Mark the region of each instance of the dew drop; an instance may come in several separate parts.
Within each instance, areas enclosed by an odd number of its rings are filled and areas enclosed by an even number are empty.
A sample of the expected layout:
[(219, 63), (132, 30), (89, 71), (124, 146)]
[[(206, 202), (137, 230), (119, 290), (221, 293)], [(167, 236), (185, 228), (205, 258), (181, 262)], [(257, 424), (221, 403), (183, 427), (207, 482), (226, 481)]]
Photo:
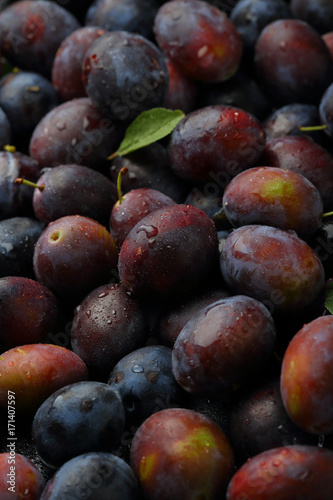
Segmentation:
[(142, 225), (138, 228), (138, 232), (144, 231), (146, 234), (148, 238), (153, 238), (158, 234), (158, 230), (155, 226), (149, 225)]
[(98, 298), (102, 298), (108, 295), (108, 292), (101, 292), (98, 296)]
[(8, 364), (8, 366), (14, 366), (14, 362), (13, 361), (9, 361)]
[(91, 311), (89, 310), (86, 311), (86, 316), (89, 318), (91, 315)]
[(135, 364), (132, 368), (132, 372), (137, 373), (143, 373), (144, 371), (144, 369), (142, 365)]

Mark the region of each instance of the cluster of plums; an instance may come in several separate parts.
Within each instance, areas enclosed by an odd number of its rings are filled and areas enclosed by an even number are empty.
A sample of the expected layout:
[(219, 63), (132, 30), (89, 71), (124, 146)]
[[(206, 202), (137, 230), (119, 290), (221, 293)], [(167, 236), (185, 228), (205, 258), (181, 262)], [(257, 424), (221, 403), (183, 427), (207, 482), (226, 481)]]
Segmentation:
[[(333, 488), (333, 321), (330, 309), (333, 272), (333, 7), (331, 0), (229, 0), (224, 2), (197, 0), (117, 0), (71, 1), (26, 0), (1, 2), (0, 21), (0, 357), (0, 500), (85, 500), (331, 500)], [(132, 122), (154, 107), (185, 112), (169, 135), (123, 156), (117, 152)], [(148, 134), (144, 126), (136, 134), (135, 141)]]

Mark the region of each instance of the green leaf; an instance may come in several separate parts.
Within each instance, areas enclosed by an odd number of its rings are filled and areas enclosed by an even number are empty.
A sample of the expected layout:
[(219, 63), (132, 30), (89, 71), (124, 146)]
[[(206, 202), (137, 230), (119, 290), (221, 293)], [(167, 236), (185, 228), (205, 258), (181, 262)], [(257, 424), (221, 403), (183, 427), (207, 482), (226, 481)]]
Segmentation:
[(325, 306), (332, 315), (333, 313), (333, 283), (330, 283), (327, 288), (325, 294)]
[(153, 143), (165, 137), (172, 132), (178, 123), (185, 115), (183, 111), (179, 110), (172, 110), (164, 108), (153, 108), (143, 112), (131, 123), (127, 129), (123, 140), (120, 145), (118, 150), (107, 158), (110, 160), (117, 156), (123, 156), (136, 150)]

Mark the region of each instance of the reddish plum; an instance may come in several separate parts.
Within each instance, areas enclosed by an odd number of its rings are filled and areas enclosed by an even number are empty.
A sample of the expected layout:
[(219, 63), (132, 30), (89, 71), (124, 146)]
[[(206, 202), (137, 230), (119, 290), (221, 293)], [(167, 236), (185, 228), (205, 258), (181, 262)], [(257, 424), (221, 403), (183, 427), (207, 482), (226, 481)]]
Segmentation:
[(96, 287), (105, 283), (111, 278), (113, 269), (117, 262), (117, 250), (113, 237), (105, 227), (92, 219), (78, 215), (69, 215), (56, 220), (50, 223), (40, 236), (36, 244), (33, 259), (34, 269), (37, 280), (46, 286), (58, 296), (77, 301)]
[(242, 53), (242, 41), (234, 26), (228, 18), (227, 14), (217, 7), (200, 0), (182, 0), (180, 1), (170, 1), (161, 6), (155, 18), (154, 31), (157, 42), (166, 55), (179, 70), (185, 75), (196, 80), (215, 82), (227, 80), (238, 70)]
[(129, 233), (120, 250), (118, 268), (120, 278), (125, 287), (139, 297), (165, 297), (174, 295), (178, 296), (191, 290), (206, 278), (216, 262), (218, 247), (217, 233), (213, 222), (204, 212), (189, 205), (180, 205), (179, 204), (157, 210), (143, 218)]
[(196, 498), (203, 498), (210, 500), (223, 497), (228, 482), (232, 474), (234, 462), (233, 451), (227, 438), (223, 432), (214, 421), (197, 412), (181, 408), (177, 409), (173, 408), (159, 411), (148, 418), (139, 428), (134, 436), (131, 447), (131, 464), (145, 494), (152, 500), (190, 500)]

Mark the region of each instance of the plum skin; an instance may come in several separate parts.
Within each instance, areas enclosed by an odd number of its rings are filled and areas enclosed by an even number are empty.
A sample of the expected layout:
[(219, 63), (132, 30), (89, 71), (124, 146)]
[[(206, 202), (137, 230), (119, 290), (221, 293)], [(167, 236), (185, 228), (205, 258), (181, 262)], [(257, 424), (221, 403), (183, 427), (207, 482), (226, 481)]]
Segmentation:
[(234, 292), (251, 296), (263, 302), (272, 313), (295, 314), (311, 304), (319, 295), (323, 291), (325, 278), (324, 270), (320, 259), (308, 244), (294, 233), (269, 226), (254, 224), (237, 228), (227, 238), (220, 256), (220, 267), (226, 283)]
[(296, 425), (307, 432), (320, 435), (333, 433), (333, 396), (331, 383), (333, 376), (333, 316), (321, 316), (303, 326), (292, 339), (288, 346), (284, 356), (281, 371), (281, 394), (284, 405), (290, 417)]
[(233, 450), (226, 436), (217, 424), (209, 418), (195, 411), (182, 408), (169, 408), (158, 412), (146, 419), (136, 432), (131, 445), (131, 465), (144, 491), (150, 500), (177, 500), (181, 499), (188, 500), (201, 497), (208, 500), (212, 500), (224, 492), (233, 470), (234, 464)]
[[(172, 205), (153, 212), (145, 217), (135, 225), (126, 238), (120, 250), (118, 264), (119, 275), (124, 286), (137, 296), (144, 297), (165, 297), (174, 294), (178, 296), (182, 293), (187, 292), (200, 282), (212, 269), (218, 254), (218, 242), (216, 229), (214, 223), (204, 212), (189, 205)], [(193, 262), (197, 263), (194, 271)]]
[(294, 445), (276, 448), (260, 453), (245, 463), (233, 476), (228, 486), (226, 500), (238, 500), (242, 499), (249, 500), (330, 500), (332, 496), (333, 482), (332, 470), (333, 466), (333, 454), (331, 450), (305, 445)]

